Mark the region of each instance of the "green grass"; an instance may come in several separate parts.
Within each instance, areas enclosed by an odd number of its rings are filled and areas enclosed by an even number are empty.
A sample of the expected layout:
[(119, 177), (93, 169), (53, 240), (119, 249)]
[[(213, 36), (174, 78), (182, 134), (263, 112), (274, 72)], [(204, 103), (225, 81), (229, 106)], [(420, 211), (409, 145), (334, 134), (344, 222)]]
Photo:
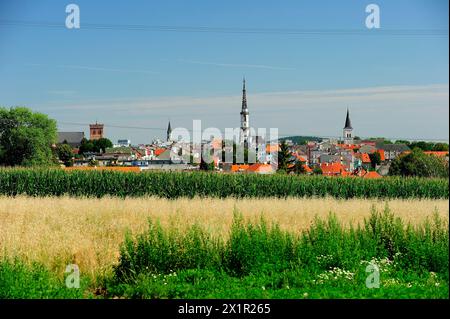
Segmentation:
[(122, 197), (154, 196), (166, 198), (192, 197), (235, 197), (239, 198), (260, 197), (323, 197), (328, 196), (345, 199), (354, 198), (428, 198), (432, 199), (449, 198), (449, 179), (412, 178), (392, 177), (377, 179), (349, 178), (314, 176), (290, 176), (277, 174), (268, 176), (249, 174), (227, 174), (188, 172), (179, 173), (171, 172), (151, 172), (141, 173), (102, 171), (73, 171), (69, 172), (58, 169), (18, 169), (0, 169), (0, 195), (14, 196), (21, 194), (33, 196), (60, 196), (64, 195), (75, 196), (101, 197), (106, 195)]
[[(374, 211), (361, 227), (351, 228), (343, 227), (332, 213), (326, 220), (317, 219), (309, 229), (299, 234), (291, 233), (280, 229), (276, 224), (268, 225), (263, 219), (254, 224), (244, 222), (237, 212), (227, 240), (214, 238), (203, 228), (196, 226), (185, 232), (173, 227), (165, 229), (156, 222), (149, 221), (149, 227), (144, 233), (133, 236), (127, 235), (121, 247), (119, 262), (108, 275), (95, 281), (96, 287), (81, 276), (81, 289), (68, 289), (64, 283), (64, 274), (57, 274), (39, 265), (27, 265), (20, 261), (0, 261), (0, 298), (240, 298), (449, 298), (449, 240), (448, 225), (439, 219), (438, 215), (418, 226), (411, 226), (394, 217), (387, 206), (383, 212)], [(371, 272), (366, 272), (369, 264), (376, 264), (380, 271), (380, 287), (371, 289), (366, 286), (366, 281)]]
[(368, 298), (413, 299), (425, 298), (429, 299), (448, 298), (448, 283), (443, 278), (428, 274), (415, 274), (402, 279), (402, 273), (393, 273), (381, 275), (381, 287), (370, 289), (365, 286), (365, 279), (368, 275), (363, 268), (354, 274), (354, 280), (349, 280), (344, 277), (330, 279), (318, 284), (316, 279), (323, 274), (316, 274), (300, 268), (277, 272), (269, 272), (253, 274), (240, 278), (212, 270), (198, 269), (184, 270), (171, 275), (146, 275), (142, 274), (136, 277), (134, 281), (122, 284), (108, 286), (109, 297), (116, 296), (130, 298), (145, 298), (160, 299), (171, 298), (202, 299), (206, 298), (239, 299), (261, 299), (265, 298), (290, 299), (300, 299), (349, 298), (355, 299)]
[[(194, 227), (187, 233), (178, 233), (174, 230), (166, 231), (157, 224), (151, 223), (147, 232), (135, 238), (127, 237), (121, 249), (120, 263), (115, 269), (114, 279), (108, 283), (108, 296), (124, 296), (130, 298), (331, 298), (448, 298), (448, 230), (438, 217), (419, 226), (406, 225), (386, 208), (382, 213), (374, 211), (364, 226), (354, 229), (344, 229), (334, 215), (330, 215), (329, 220), (316, 220), (309, 230), (298, 236), (281, 230), (275, 225), (269, 226), (262, 220), (257, 225), (245, 224), (237, 214), (228, 241), (224, 242), (213, 239), (199, 227)], [(374, 263), (380, 268), (380, 288), (366, 288), (367, 270), (368, 263)]]
[(87, 289), (88, 283), (84, 278), (81, 280), (79, 289), (67, 288), (63, 277), (55, 274), (41, 265), (37, 264), (27, 265), (19, 260), (9, 261), (11, 260), (2, 260), (0, 263), (0, 299), (61, 299), (88, 298), (90, 295)]

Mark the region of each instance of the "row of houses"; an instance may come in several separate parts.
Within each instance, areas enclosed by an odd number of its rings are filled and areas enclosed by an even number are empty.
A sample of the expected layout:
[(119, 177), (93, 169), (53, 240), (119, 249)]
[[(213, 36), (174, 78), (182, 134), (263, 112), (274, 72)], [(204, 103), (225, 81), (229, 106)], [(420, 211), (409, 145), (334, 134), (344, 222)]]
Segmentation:
[[(319, 168), (323, 175), (330, 176), (356, 176), (368, 178), (378, 178), (387, 175), (392, 161), (401, 155), (408, 154), (412, 150), (405, 144), (386, 144), (383, 140), (375, 141), (369, 140), (365, 141), (363, 140), (353, 141), (353, 143), (341, 143), (328, 140), (320, 142), (311, 142), (306, 145), (298, 146), (292, 146), (293, 154), (309, 168)], [(425, 152), (425, 154), (441, 157), (448, 161), (449, 152)], [(379, 161), (373, 160), (372, 162), (371, 155), (378, 152)]]
[[(107, 149), (102, 153), (87, 153), (74, 159), (73, 167), (86, 167), (90, 166), (107, 167), (136, 167), (140, 170), (199, 170), (200, 150), (206, 146), (214, 153), (213, 157), (214, 167), (217, 172), (270, 174), (276, 172), (276, 163), (272, 163), (272, 158), (279, 150), (279, 144), (266, 144), (262, 141), (256, 148), (257, 163), (249, 164), (239, 164), (223, 163), (222, 158), (223, 152), (234, 152), (232, 147), (223, 145), (223, 140), (213, 139), (195, 147), (189, 143), (181, 143), (155, 141), (151, 144), (134, 146), (127, 140), (119, 141), (112, 147)], [(304, 145), (297, 145), (290, 143), (289, 148), (292, 156), (291, 161), (302, 163), (306, 174), (320, 173), (326, 176), (356, 176), (366, 178), (378, 178), (388, 174), (390, 163), (396, 158), (411, 151), (406, 144), (387, 144), (382, 140), (377, 141), (369, 140), (358, 140), (347, 143), (328, 139), (320, 141), (311, 141)], [(84, 136), (64, 133), (59, 137), (71, 145), (75, 154), (77, 153), (80, 140)], [(424, 152), (426, 153), (448, 159), (448, 152)], [(379, 163), (373, 164), (370, 156), (375, 153), (379, 153)]]

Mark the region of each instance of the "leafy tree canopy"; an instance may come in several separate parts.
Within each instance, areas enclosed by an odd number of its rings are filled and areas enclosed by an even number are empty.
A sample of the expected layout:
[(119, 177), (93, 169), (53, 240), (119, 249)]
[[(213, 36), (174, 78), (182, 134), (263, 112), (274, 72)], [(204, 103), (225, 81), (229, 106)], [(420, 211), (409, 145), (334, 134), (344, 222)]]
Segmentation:
[(72, 166), (73, 164), (73, 162), (72, 157), (73, 159), (72, 147), (69, 145), (64, 143), (59, 145), (58, 145), (56, 150), (58, 158), (63, 162), (65, 166)]
[(288, 169), (291, 164), (295, 161), (292, 157), (292, 155), (288, 145), (287, 144), (285, 140), (284, 140), (280, 143), (279, 147), (278, 156), (278, 171), (284, 172), (288, 172)]
[(29, 109), (24, 107), (14, 107), (10, 108), (0, 108), (0, 165), (16, 166), (20, 165), (25, 166), (43, 165), (44, 166), (52, 165), (54, 161), (52, 146), (56, 142), (57, 136), (57, 132), (56, 121), (41, 113), (33, 112)]
[(395, 159), (392, 163), (389, 171), (389, 175), (413, 176), (426, 177), (439, 177), (448, 178), (449, 174), (449, 167), (447, 162), (442, 159), (432, 155), (425, 154), (422, 150), (418, 148), (414, 148), (412, 152), (406, 155), (402, 155)]
[(411, 149), (416, 148), (418, 148), (424, 151), (449, 151), (449, 146), (447, 143), (443, 143), (439, 142), (438, 143), (422, 141), (416, 141), (412, 142), (404, 140), (398, 140), (394, 143), (399, 144), (404, 144), (408, 145)]
[(377, 151), (378, 152), (374, 152), (370, 154), (369, 153), (369, 157), (371, 162), (371, 166), (374, 170), (376, 167), (376, 166), (381, 164), (381, 157), (379, 152)]
[(299, 175), (304, 174), (306, 174), (306, 169), (304, 165), (301, 161), (297, 161), (294, 165), (289, 171), (290, 173), (292, 172)]
[(79, 148), (79, 152), (83, 154), (88, 152), (92, 152), (97, 153), (104, 152), (108, 148), (113, 147), (113, 143), (108, 139), (106, 138), (102, 138), (95, 140), (88, 140), (84, 138), (81, 142), (81, 144)]
[(319, 137), (311, 136), (291, 136), (287, 137), (283, 137), (279, 139), (280, 141), (281, 142), (287, 140), (291, 140), (293, 144), (300, 145), (305, 145), (310, 141), (318, 142), (322, 142), (323, 139)]
[(106, 148), (114, 147), (113, 146), (113, 144), (109, 139), (105, 138), (101, 138), (93, 141), (94, 149), (95, 152), (105, 152)]
[(322, 175), (323, 173), (322, 169), (318, 166), (315, 166), (313, 169), (313, 174), (316, 175)]

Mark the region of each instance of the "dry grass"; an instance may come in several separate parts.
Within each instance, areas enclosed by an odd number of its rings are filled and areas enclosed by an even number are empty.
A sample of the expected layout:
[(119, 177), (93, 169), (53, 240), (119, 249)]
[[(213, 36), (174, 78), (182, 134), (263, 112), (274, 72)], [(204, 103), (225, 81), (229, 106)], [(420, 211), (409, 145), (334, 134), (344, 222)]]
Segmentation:
[[(0, 197), (0, 257), (13, 257), (18, 256), (30, 262), (35, 261), (41, 262), (62, 274), (66, 263), (77, 263), (82, 271), (94, 277), (111, 270), (111, 265), (117, 262), (118, 250), (128, 228), (134, 233), (143, 231), (146, 227), (148, 218), (159, 219), (163, 226), (184, 227), (197, 223), (205, 227), (212, 233), (219, 236), (227, 236), (235, 208), (242, 212), (245, 218), (254, 220), (263, 215), (267, 220), (279, 223), (282, 228), (297, 232), (306, 228), (311, 224), (315, 216), (326, 217), (330, 211), (335, 212), (341, 221), (347, 224), (360, 222), (369, 215), (372, 204), (381, 209), (385, 207), (386, 201), (354, 199), (350, 200), (322, 199), (248, 199), (244, 200), (228, 199), (184, 199), (170, 200), (154, 198), (124, 199), (112, 198), (92, 199), (60, 198)], [(392, 211), (401, 218), (414, 224), (422, 221), (436, 210), (447, 222), (449, 213), (448, 200), (391, 200), (387, 202)]]

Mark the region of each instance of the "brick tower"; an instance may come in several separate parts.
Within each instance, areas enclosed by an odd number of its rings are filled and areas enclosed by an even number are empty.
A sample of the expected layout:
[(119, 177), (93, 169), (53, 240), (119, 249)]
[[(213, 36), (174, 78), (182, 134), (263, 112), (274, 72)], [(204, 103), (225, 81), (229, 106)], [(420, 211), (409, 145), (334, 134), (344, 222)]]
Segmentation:
[(103, 138), (104, 126), (104, 124), (100, 124), (96, 122), (95, 124), (90, 124), (90, 140), (97, 140), (101, 138)]

